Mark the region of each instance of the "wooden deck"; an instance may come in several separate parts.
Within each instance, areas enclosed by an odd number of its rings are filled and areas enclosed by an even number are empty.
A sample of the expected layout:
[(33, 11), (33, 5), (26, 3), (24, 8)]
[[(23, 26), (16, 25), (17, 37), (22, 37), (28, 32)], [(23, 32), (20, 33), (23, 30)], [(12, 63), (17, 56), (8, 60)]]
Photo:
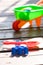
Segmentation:
[[(16, 39), (23, 40), (36, 37), (43, 38), (43, 18), (42, 16), (41, 24), (40, 28), (36, 28), (36, 26), (35, 19), (33, 22), (33, 28), (22, 29), (18, 32), (16, 32), (13, 30), (12, 29), (12, 23), (15, 19), (16, 21), (16, 19), (13, 13), (13, 8), (19, 6), (26, 4), (33, 4), (37, 2), (37, 0), (0, 0), (0, 47), (1, 49), (2, 42), (5, 40), (11, 39), (14, 40)], [(41, 65), (42, 64), (43, 65), (43, 50), (39, 50), (41, 51), (29, 52), (29, 55), (26, 57), (14, 57), (12, 58), (10, 57), (11, 53), (0, 53), (0, 65)], [(4, 5), (4, 3), (5, 3), (5, 4)], [(34, 27), (35, 27), (35, 28), (34, 29)]]
[[(26, 39), (30, 38), (39, 37), (43, 37), (43, 27), (41, 28), (35, 28), (37, 27), (33, 28), (21, 29), (20, 31), (16, 32), (14, 30), (10, 29), (0, 29), (0, 40), (4, 40), (11, 39), (20, 39), (25, 38), (23, 39), (28, 38)], [(25, 32), (25, 33), (24, 34), (24, 32)]]

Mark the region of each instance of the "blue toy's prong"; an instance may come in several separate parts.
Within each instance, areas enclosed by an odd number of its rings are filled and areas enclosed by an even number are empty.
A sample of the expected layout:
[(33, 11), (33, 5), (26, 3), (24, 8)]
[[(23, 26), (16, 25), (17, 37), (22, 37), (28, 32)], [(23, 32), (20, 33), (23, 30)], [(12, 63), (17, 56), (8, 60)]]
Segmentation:
[(19, 51), (18, 53), (19, 48), (18, 44), (15, 48), (16, 50), (16, 55), (18, 55)]
[(19, 46), (18, 54), (21, 55), (23, 55), (24, 47), (25, 46)]
[(14, 56), (16, 55), (16, 50), (14, 46), (11, 51), (11, 55)]
[(24, 55), (26, 55), (27, 57), (29, 50), (28, 52), (28, 48), (26, 47), (24, 47)]
[(19, 46), (14, 46), (16, 47), (13, 47), (11, 51), (11, 55), (14, 56), (18, 54), (18, 52)]

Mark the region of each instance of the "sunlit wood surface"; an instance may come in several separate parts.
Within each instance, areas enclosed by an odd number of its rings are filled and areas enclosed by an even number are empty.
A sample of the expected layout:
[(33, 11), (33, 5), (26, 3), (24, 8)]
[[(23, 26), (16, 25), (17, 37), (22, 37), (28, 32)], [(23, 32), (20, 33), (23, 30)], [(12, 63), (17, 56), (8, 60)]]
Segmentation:
[[(14, 6), (15, 7), (27, 4), (36, 4), (37, 1), (40, 1), (38, 0), (0, 0), (0, 49), (2, 44), (2, 43), (4, 40), (11, 39), (15, 39), (13, 40), (18, 39), (23, 40), (35, 37), (42, 37), (43, 39), (43, 16), (42, 18), (40, 28), (32, 28), (22, 29), (18, 32), (16, 32), (13, 30), (12, 29), (12, 22), (17, 19), (15, 17), (13, 13)], [(41, 65), (42, 64), (43, 65), (43, 49), (42, 51), (40, 50), (41, 51), (29, 52), (29, 55), (26, 57), (21, 57), (23, 56), (19, 57), (14, 57), (12, 58), (10, 57), (11, 53), (0, 53), (0, 65)], [(36, 24), (34, 19), (32, 26), (33, 24), (33, 27), (36, 27)], [(41, 27), (42, 27), (42, 28), (41, 29)], [(8, 29), (9, 29), (9, 30), (8, 31)]]

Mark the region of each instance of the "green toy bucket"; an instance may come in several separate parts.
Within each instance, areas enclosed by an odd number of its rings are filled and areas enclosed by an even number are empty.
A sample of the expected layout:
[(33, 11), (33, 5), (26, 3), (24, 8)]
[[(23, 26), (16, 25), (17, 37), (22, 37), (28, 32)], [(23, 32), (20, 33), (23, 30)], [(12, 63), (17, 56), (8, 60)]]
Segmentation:
[(32, 5), (28, 4), (30, 5), (25, 5), (20, 7), (14, 8), (14, 14), (17, 20), (30, 20), (34, 19), (43, 15), (43, 7), (36, 5)]

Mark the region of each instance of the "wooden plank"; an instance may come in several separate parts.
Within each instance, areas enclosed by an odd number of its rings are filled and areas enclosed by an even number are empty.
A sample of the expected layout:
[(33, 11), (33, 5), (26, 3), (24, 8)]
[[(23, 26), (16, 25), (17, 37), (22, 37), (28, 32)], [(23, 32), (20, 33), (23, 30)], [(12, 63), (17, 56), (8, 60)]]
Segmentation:
[[(29, 28), (25, 29), (22, 29), (18, 32), (16, 32), (12, 30), (8, 29), (10, 30), (3, 29), (5, 30), (1, 29), (3, 30), (0, 30), (0, 40), (4, 39), (2, 40), (9, 39), (13, 39), (20, 38), (18, 39), (22, 38), (20, 39), (25, 38), (23, 39), (27, 38), (31, 38), (38, 37), (43, 37), (43, 27), (41, 28), (37, 28), (27, 29)], [(25, 32), (25, 33), (24, 34), (24, 32)]]
[[(40, 52), (35, 51), (37, 52), (32, 52), (27, 56), (25, 57), (19, 56), (21, 57), (12, 57), (14, 58), (10, 57), (11, 55), (11, 53), (1, 53), (0, 56), (0, 64), (3, 65), (3, 64), (6, 65), (15, 65), (13, 64), (18, 65), (18, 64), (21, 65), (34, 65), (43, 64), (43, 53), (42, 53), (43, 51), (38, 51)], [(33, 53), (33, 55), (29, 55), (32, 54)], [(36, 55), (34, 54), (36, 53)], [(41, 52), (42, 54), (40, 54)]]

